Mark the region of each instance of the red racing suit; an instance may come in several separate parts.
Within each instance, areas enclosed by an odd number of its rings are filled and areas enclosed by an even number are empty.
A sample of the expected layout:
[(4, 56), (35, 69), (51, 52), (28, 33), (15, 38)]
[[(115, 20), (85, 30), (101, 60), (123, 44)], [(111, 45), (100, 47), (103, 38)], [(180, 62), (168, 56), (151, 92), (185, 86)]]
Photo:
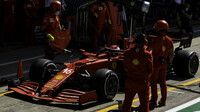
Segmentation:
[[(44, 17), (43, 21), (43, 25), (46, 29), (46, 32), (51, 34), (55, 32), (55, 31), (59, 29), (60, 22), (59, 17), (59, 16), (52, 15), (51, 13), (47, 13)], [(46, 36), (45, 47), (44, 46), (45, 54), (45, 58), (52, 60), (54, 59), (55, 55), (55, 50), (53, 50), (49, 44), (47, 37)]]
[(166, 103), (167, 95), (166, 75), (166, 73), (168, 61), (167, 57), (170, 49), (173, 48), (173, 40), (166, 35), (164, 36), (159, 36), (153, 39), (149, 46), (151, 48), (152, 48), (153, 61), (154, 65), (154, 71), (151, 77), (150, 84), (151, 88), (151, 92), (152, 96), (150, 102), (151, 104), (156, 105), (157, 103), (158, 94), (157, 93), (157, 81), (160, 85), (161, 91), (161, 95), (162, 97), (159, 103), (165, 104)]
[(9, 38), (8, 36), (9, 44), (13, 44), (14, 40), (13, 38), (14, 28), (14, 14), (15, 10), (14, 12), (15, 6), (15, 0), (1, 0), (2, 6), (3, 19), (2, 26), (1, 31), (2, 29), (0, 36), (0, 44), (2, 44), (3, 46), (4, 42), (4, 37), (7, 30), (8, 30)]
[(124, 66), (127, 71), (127, 76), (125, 88), (125, 97), (122, 109), (122, 112), (131, 112), (131, 109), (132, 101), (137, 92), (139, 97), (141, 108), (141, 112), (149, 112), (149, 75), (152, 73), (153, 69), (152, 54), (143, 47), (137, 47), (137, 46), (125, 52), (124, 57)]
[(114, 37), (115, 33), (113, 27), (108, 24), (108, 23), (106, 22), (111, 21), (109, 11), (108, 13), (108, 9), (106, 5), (95, 4), (90, 10), (92, 14), (94, 17), (92, 19), (93, 32), (93, 45), (94, 49), (96, 49), (97, 51), (98, 47), (98, 39), (101, 34), (102, 31), (104, 31), (108, 32), (106, 42), (107, 40), (106, 45), (109, 44), (107, 45), (111, 44), (111, 39), (113, 35)]
[(60, 25), (60, 23), (59, 16), (51, 15), (53, 14), (47, 13), (49, 14), (45, 15), (43, 22), (43, 27), (47, 28), (46, 29), (46, 32), (50, 34), (54, 37), (55, 40), (53, 41), (49, 41), (51, 40), (45, 39), (47, 40), (45, 44), (45, 58), (52, 60), (53, 60), (55, 56), (55, 52), (63, 52), (63, 51), (69, 43), (71, 39), (70, 32), (69, 30), (61, 28)]

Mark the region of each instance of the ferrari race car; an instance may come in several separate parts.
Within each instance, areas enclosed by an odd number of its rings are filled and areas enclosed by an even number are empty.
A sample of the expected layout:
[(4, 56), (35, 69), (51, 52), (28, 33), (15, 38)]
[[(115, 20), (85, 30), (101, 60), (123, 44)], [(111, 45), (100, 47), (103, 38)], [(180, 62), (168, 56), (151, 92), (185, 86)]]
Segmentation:
[(14, 83), (9, 85), (9, 89), (21, 94), (29, 96), (33, 98), (54, 101), (59, 102), (76, 103), (80, 105), (87, 103), (91, 101), (102, 100), (112, 100), (115, 96), (118, 91), (120, 82), (119, 80), (120, 74), (124, 75), (125, 72), (123, 66), (123, 50), (112, 49), (108, 48), (102, 48), (99, 52), (95, 54), (86, 52), (83, 50), (81, 50), (82, 56), (80, 60), (69, 63), (54, 63), (53, 61), (45, 59), (38, 59), (31, 65), (29, 73), (29, 81), (22, 81), (18, 84)]
[[(135, 38), (124, 38), (125, 35), (120, 35), (123, 37), (120, 43), (120, 49), (125, 49), (120, 51), (116, 46), (112, 48), (103, 48), (99, 50), (96, 54), (85, 52), (85, 50), (81, 49), (81, 53), (82, 55), (80, 59), (76, 61), (68, 63), (54, 63), (53, 61), (45, 59), (38, 59), (31, 65), (29, 73), (29, 81), (22, 81), (19, 83), (12, 83), (9, 85), (9, 89), (21, 94), (29, 96), (33, 98), (53, 101), (60, 102), (75, 103), (81, 105), (91, 102), (99, 100), (112, 100), (118, 92), (120, 83), (123, 85), (126, 77), (126, 73), (124, 69), (123, 62), (123, 54), (126, 49), (134, 46), (133, 42)], [(196, 52), (187, 50), (183, 50), (183, 48), (190, 47), (191, 43), (190, 38), (186, 35), (181, 35), (177, 33), (172, 32), (168, 34), (171, 36), (174, 41), (180, 41), (180, 45), (175, 49), (175, 55), (171, 72), (176, 72), (174, 73), (180, 76), (184, 75), (186, 76), (193, 77), (196, 73), (198, 69), (199, 64), (199, 60), (198, 56)], [(149, 41), (155, 37), (154, 35), (147, 35)]]

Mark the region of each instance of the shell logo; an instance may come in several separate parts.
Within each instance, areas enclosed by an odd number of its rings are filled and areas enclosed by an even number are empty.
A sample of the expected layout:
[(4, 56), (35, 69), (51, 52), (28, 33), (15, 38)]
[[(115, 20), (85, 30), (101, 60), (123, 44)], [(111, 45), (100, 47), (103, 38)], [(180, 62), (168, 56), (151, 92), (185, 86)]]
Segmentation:
[(166, 47), (164, 46), (162, 46), (162, 51), (165, 52), (166, 51)]
[(137, 59), (133, 59), (132, 63), (135, 65), (139, 65), (139, 60)]
[(164, 36), (163, 39), (164, 40), (167, 38)]
[(59, 75), (55, 77), (57, 78), (55, 79), (59, 80), (64, 78), (64, 76), (63, 75)]

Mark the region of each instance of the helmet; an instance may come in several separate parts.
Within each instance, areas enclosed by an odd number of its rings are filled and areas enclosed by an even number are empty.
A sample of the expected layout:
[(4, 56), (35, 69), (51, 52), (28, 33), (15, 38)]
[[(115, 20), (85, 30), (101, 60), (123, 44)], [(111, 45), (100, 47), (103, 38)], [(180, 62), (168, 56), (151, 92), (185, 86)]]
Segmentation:
[(62, 10), (61, 9), (61, 2), (60, 2), (56, 0), (55, 0), (51, 2), (51, 10), (54, 12)]
[(169, 27), (168, 23), (164, 20), (158, 20), (155, 24), (156, 25), (154, 25), (156, 33), (157, 32), (162, 31), (166, 31), (170, 28)]

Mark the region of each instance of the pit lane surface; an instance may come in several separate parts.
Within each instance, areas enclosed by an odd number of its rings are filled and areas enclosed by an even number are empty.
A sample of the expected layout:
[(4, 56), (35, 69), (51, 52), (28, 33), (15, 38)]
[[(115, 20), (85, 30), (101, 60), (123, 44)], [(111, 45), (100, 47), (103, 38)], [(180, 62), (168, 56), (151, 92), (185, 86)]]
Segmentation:
[[(118, 111), (124, 98), (124, 93), (123, 91), (119, 91), (119, 92), (113, 100), (114, 101), (106, 102), (95, 102), (84, 106), (72, 105), (64, 103), (50, 102), (33, 99), (30, 98), (22, 95), (17, 94), (11, 91), (7, 91), (7, 86), (5, 85), (0, 87), (0, 111), (3, 112), (36, 112), (34, 111), (41, 112), (107, 112)], [(200, 97), (200, 89), (199, 85), (200, 81), (200, 70), (198, 70), (198, 71), (194, 78), (192, 78), (188, 79), (188, 78), (172, 76), (168, 77), (167, 83), (168, 87), (168, 94), (167, 105), (163, 107), (157, 107), (153, 110), (150, 111), (155, 112), (163, 112), (185, 103), (196, 98)], [(23, 67), (25, 75), (26, 76), (27, 76), (30, 65), (34, 60), (35, 59), (42, 57), (43, 53), (43, 49), (42, 46), (37, 46), (33, 47), (30, 47), (25, 56), (24, 51), (25, 50), (20, 50), (14, 51), (11, 53), (7, 53), (1, 54), (0, 68), (1, 73), (11, 77), (15, 75), (17, 70), (18, 65), (18, 61), (15, 60), (22, 58), (20, 57), (23, 57)], [(187, 50), (191, 50), (197, 52), (200, 56), (200, 38), (198, 37), (199, 38), (194, 38), (193, 41), (192, 46)], [(62, 61), (59, 59), (64, 59), (65, 62), (67, 59), (71, 59), (70, 60), (78, 58), (78, 51), (71, 49), (73, 53), (73, 57), (70, 56), (72, 55), (59, 55), (61, 56), (55, 59), (57, 61)], [(133, 107), (137, 106), (139, 105), (139, 101), (137, 97), (136, 95), (136, 97), (133, 101)], [(14, 58), (10, 59), (9, 59), (8, 55), (11, 56), (15, 54)], [(174, 45), (176, 46), (179, 44), (175, 43)], [(159, 94), (159, 99), (160, 97), (160, 93), (158, 90)], [(8, 62), (7, 60), (11, 60)], [(3, 75), (0, 76), (3, 77)], [(39, 51), (37, 50), (40, 49)], [(33, 52), (36, 51), (38, 52)], [(4, 55), (6, 56), (1, 56)]]

